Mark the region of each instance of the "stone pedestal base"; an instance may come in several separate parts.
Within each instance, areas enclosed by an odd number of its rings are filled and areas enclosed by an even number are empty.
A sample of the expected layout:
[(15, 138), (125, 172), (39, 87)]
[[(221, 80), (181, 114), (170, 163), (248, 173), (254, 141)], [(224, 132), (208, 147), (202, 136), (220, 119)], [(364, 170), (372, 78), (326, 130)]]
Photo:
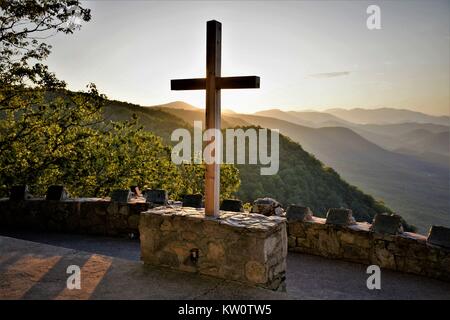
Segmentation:
[(222, 211), (219, 218), (205, 217), (203, 209), (172, 207), (168, 206), (155, 208), (141, 213), (139, 228), (141, 240), (141, 258), (145, 264), (167, 267), (183, 271), (198, 273), (225, 279), (238, 281), (275, 290), (283, 289), (285, 277), (287, 249), (287, 242), (286, 223), (284, 218), (274, 216), (268, 217), (257, 214), (250, 214)]

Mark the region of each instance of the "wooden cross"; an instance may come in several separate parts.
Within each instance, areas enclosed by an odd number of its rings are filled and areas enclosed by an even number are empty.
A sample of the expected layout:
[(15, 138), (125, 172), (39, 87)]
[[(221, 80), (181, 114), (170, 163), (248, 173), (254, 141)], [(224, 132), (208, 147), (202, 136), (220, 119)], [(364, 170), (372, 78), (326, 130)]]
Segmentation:
[[(260, 79), (256, 76), (230, 77), (221, 77), (221, 23), (217, 21), (213, 20), (207, 22), (206, 71), (206, 78), (189, 79), (171, 80), (171, 90), (206, 90), (206, 114), (205, 129), (221, 129), (221, 116), (220, 89), (229, 89), (260, 88)], [(219, 216), (220, 175), (220, 164), (215, 162), (214, 164), (206, 164), (205, 189), (205, 214), (209, 216)], [(215, 144), (214, 149), (216, 153), (221, 152), (221, 146), (213, 141), (209, 142)]]

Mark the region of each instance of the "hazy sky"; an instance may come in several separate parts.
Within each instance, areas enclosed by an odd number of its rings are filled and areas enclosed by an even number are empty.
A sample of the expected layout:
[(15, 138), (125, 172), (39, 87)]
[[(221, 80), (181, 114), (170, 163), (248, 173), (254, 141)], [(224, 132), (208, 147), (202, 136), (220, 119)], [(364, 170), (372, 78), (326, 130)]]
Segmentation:
[[(84, 1), (84, 5), (92, 9), (92, 20), (71, 36), (58, 35), (50, 40), (54, 47), (48, 62), (51, 69), (73, 89), (83, 89), (87, 83), (93, 82), (110, 98), (148, 106), (178, 100), (182, 100), (200, 107), (204, 106), (204, 91), (170, 91), (170, 79), (204, 77), (205, 71), (206, 21), (214, 19), (222, 22), (222, 76), (257, 75), (261, 77), (261, 90), (222, 90), (222, 107), (242, 112), (251, 112), (271, 108), (289, 110), (361, 107), (365, 108), (384, 107), (406, 108), (433, 114), (450, 114), (450, 1), (313, 1), (250, 1), (246, 2), (236, 1), (117, 1)], [(381, 7), (381, 30), (369, 30), (366, 26), (367, 8), (372, 3)]]

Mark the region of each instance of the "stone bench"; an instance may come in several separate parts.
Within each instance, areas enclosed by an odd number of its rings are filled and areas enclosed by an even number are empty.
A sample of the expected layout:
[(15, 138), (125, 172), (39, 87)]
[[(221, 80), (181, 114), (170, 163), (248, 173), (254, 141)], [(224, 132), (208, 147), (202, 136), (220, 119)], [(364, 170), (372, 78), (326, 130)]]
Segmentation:
[(139, 227), (141, 242), (141, 258), (145, 264), (166, 267), (182, 271), (197, 273), (232, 280), (276, 290), (284, 287), (286, 265), (287, 245), (286, 219), (274, 216), (268, 217), (263, 215), (222, 211), (219, 218), (204, 216), (204, 209), (197, 209), (186, 207), (165, 206), (152, 209), (142, 213)]

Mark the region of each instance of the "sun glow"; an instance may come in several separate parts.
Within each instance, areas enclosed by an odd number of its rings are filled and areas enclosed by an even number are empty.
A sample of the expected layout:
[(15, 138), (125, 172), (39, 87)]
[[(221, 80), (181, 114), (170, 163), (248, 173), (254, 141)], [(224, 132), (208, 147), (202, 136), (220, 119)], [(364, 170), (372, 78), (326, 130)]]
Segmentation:
[(369, 30), (366, 25), (368, 2), (358, 1), (349, 5), (342, 1), (324, 2), (295, 1), (283, 3), (266, 1), (260, 2), (181, 2), (133, 1), (124, 6), (122, 1), (92, 1), (85, 4), (92, 9), (93, 20), (71, 37), (59, 36), (50, 39), (54, 48), (48, 64), (73, 90), (79, 90), (92, 81), (110, 98), (150, 106), (178, 100), (182, 100), (199, 107), (204, 107), (204, 92), (170, 92), (170, 79), (205, 77), (205, 22), (214, 19), (223, 22), (222, 76), (257, 75), (261, 78), (261, 90), (232, 90), (222, 93), (222, 106), (237, 112), (249, 113), (268, 108), (318, 110), (335, 107), (352, 108), (392, 107), (409, 109), (434, 114), (450, 114), (450, 88), (449, 63), (450, 47), (450, 20), (448, 16), (449, 4), (444, 2), (431, 6), (421, 2), (383, 2), (381, 30)]

